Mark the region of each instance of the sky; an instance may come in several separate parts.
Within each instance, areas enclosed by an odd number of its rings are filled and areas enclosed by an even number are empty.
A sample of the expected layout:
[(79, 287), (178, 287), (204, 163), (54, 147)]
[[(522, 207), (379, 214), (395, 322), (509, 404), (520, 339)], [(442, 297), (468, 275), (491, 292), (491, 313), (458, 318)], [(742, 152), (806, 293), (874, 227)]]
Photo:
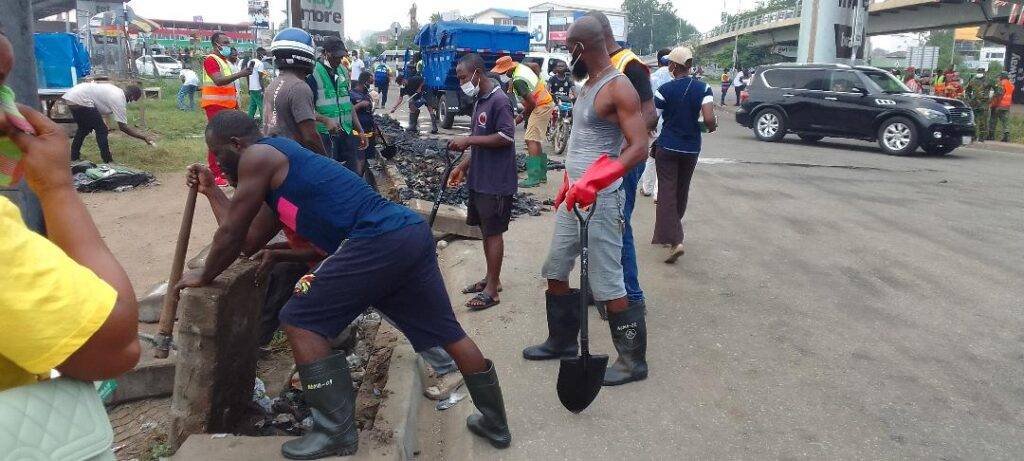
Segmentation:
[[(150, 19), (168, 19), (191, 20), (193, 16), (203, 16), (205, 21), (236, 23), (248, 21), (247, 0), (132, 0), (129, 4), (137, 14)], [(358, 41), (366, 32), (386, 30), (393, 22), (398, 21), (404, 25), (408, 25), (408, 10), (412, 0), (335, 0), (345, 2), (346, 36)], [(703, 32), (718, 25), (723, 10), (733, 13), (753, 7), (755, 0), (672, 0), (678, 14)], [(417, 0), (418, 20), (421, 24), (426, 23), (433, 12), (457, 10), (464, 15), (480, 12), (482, 2), (478, 0)], [(906, 41), (896, 37), (875, 37), (872, 42), (874, 46), (891, 50), (906, 47)], [(566, 3), (614, 8), (621, 7), (621, 0), (562, 0)], [(542, 0), (503, 0), (502, 7), (525, 10), (544, 1)], [(283, 20), (287, 0), (270, 0), (273, 21)]]

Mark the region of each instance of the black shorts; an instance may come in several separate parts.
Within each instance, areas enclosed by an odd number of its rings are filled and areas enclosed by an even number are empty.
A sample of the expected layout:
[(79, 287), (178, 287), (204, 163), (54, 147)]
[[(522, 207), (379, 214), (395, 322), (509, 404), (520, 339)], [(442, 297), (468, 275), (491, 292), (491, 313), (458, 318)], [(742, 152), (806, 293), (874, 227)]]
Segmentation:
[(513, 195), (496, 195), (481, 193), (470, 190), (467, 205), (468, 210), (466, 223), (471, 226), (479, 226), (484, 237), (488, 237), (502, 234), (508, 230), (512, 213)]
[(438, 265), (433, 235), (426, 224), (422, 222), (375, 237), (345, 240), (335, 253), (323, 260), (315, 270), (299, 279), (293, 294), (280, 313), (280, 323), (314, 332), (327, 339), (334, 338), (371, 305), (390, 318), (417, 351), (450, 344), (467, 336), (456, 318)]

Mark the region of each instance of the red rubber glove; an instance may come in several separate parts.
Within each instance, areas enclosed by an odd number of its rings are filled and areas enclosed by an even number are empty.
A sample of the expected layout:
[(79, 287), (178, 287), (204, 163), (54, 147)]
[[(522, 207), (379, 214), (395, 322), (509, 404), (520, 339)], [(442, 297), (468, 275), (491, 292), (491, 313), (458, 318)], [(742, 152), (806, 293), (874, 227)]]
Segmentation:
[(556, 211), (564, 201), (567, 193), (571, 184), (571, 183), (566, 170), (563, 177), (563, 183), (558, 192), (554, 204), (554, 210)]
[(624, 176), (628, 169), (619, 161), (611, 158), (606, 154), (602, 154), (585, 172), (582, 178), (570, 186), (569, 190), (566, 194), (565, 201), (568, 210), (572, 211), (575, 205), (582, 209), (591, 206), (596, 202), (597, 194), (602, 190)]

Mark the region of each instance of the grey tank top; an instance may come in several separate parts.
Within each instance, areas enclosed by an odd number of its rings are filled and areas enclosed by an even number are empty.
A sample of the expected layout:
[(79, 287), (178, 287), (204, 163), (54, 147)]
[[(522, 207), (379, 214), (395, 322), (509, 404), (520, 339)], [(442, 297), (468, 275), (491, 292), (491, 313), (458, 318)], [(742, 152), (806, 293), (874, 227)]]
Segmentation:
[[(604, 153), (614, 158), (619, 156), (624, 142), (622, 131), (618, 125), (601, 118), (596, 112), (595, 100), (601, 89), (615, 78), (625, 78), (624, 74), (616, 70), (612, 70), (593, 85), (582, 87), (573, 108), (573, 123), (567, 148), (566, 167), (571, 181), (577, 181), (592, 164)], [(621, 179), (601, 191), (602, 194), (617, 190), (621, 184)]]

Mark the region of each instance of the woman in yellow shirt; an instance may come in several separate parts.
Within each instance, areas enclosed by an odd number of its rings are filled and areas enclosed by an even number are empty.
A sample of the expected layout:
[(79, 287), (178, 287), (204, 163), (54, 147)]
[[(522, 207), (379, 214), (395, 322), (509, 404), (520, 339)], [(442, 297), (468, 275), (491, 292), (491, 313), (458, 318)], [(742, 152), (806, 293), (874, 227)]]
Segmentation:
[(35, 137), (16, 130), (0, 115), (0, 132), (5, 132), (24, 154), (22, 163), (28, 185), (40, 198), (49, 239), (29, 231), (23, 224), (16, 206), (0, 196), (0, 332), (0, 391), (47, 379), (54, 368), (65, 376), (90, 381), (116, 377), (133, 368), (140, 354), (137, 332), (138, 305), (128, 277), (102, 240), (96, 227), (74, 189), (68, 168), (70, 153), (67, 137), (56, 124), (31, 108), (19, 108), (38, 133)]

